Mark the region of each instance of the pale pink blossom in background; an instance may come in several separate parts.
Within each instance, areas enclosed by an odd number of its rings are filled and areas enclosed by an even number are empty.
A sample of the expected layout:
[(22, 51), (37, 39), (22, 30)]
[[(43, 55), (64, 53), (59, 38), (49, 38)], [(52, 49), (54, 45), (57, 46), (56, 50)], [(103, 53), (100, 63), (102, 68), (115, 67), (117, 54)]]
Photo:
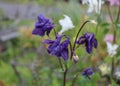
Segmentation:
[(108, 42), (112, 43), (114, 39), (114, 36), (111, 34), (107, 34), (106, 36), (105, 34), (104, 41), (104, 42)]
[(120, 0), (107, 0), (109, 1), (111, 6), (119, 6), (120, 4)]

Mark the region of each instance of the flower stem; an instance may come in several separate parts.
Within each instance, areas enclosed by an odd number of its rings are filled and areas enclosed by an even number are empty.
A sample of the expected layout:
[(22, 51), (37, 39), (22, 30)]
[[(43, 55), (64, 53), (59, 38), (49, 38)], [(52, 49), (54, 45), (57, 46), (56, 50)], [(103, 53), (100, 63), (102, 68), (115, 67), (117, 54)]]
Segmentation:
[[(120, 11), (120, 5), (119, 5), (118, 12), (116, 20), (117, 23), (119, 21)], [(120, 3), (120, 0), (119, 0), (119, 4)]]
[(113, 75), (115, 67), (115, 61), (113, 60), (115, 60), (113, 56), (112, 60), (111, 71), (111, 76), (113, 79)]
[(67, 70), (65, 70), (64, 75), (64, 79), (63, 86), (66, 86), (66, 80)]
[(70, 86), (74, 86), (76, 80), (79, 74), (79, 71), (74, 77), (72, 83), (72, 85)]
[(113, 19), (110, 8), (109, 4), (107, 5), (108, 11), (108, 12), (110, 19), (112, 23), (112, 27), (114, 31), (114, 33), (113, 31), (114, 37), (113, 41), (115, 44), (116, 40), (116, 31), (114, 27), (114, 23)]
[(58, 58), (59, 63), (62, 70), (63, 72), (64, 70), (64, 69), (60, 58)]
[[(99, 21), (96, 27), (96, 31), (95, 32), (97, 36), (98, 30), (100, 24)], [(97, 17), (97, 19), (99, 19), (101, 15), (101, 12)]]
[(66, 86), (66, 81), (68, 69), (66, 62), (65, 64), (65, 68), (64, 75), (63, 79), (64, 77), (63, 81), (64, 79), (63, 83), (63, 86)]
[(55, 38), (57, 34), (55, 28), (53, 29), (54, 31)]

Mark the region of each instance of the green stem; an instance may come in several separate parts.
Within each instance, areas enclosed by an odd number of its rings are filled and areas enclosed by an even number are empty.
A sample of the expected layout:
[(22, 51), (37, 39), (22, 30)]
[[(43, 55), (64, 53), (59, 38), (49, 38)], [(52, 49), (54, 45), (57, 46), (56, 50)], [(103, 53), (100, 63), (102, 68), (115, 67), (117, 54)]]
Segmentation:
[(113, 60), (110, 62), (112, 62), (111, 66), (111, 70), (110, 79), (110, 84), (112, 84), (114, 71), (115, 69), (115, 58), (113, 56), (111, 60)]
[(74, 86), (75, 82), (78, 77), (80, 72), (78, 72), (74, 77), (72, 83), (72, 85), (70, 86)]
[[(98, 32), (98, 28), (100, 23), (98, 22), (97, 26), (96, 27), (96, 32), (95, 30), (96, 36)], [(97, 19), (100, 19), (101, 13), (97, 16)]]
[[(120, 5), (119, 5), (118, 12), (116, 20), (117, 23), (119, 21), (120, 11)], [(119, 0), (119, 4), (120, 3), (120, 0)]]
[(112, 57), (112, 61), (111, 70), (111, 76), (113, 79), (113, 75), (115, 67), (115, 59), (116, 58)]
[(70, 48), (71, 54), (70, 58), (72, 61), (72, 55), (73, 51), (72, 47), (72, 43), (70, 41)]
[(53, 29), (54, 31), (55, 38), (57, 34), (55, 28)]
[(67, 64), (65, 62), (65, 68), (63, 80), (63, 86), (66, 86), (66, 81), (68, 70)]
[(116, 40), (116, 30), (115, 30), (113, 18), (111, 12), (109, 4), (107, 6), (109, 15), (112, 23), (112, 27), (114, 31), (113, 35), (114, 33), (114, 37), (113, 41), (115, 44)]
[(63, 72), (64, 70), (64, 69), (60, 58), (58, 58), (59, 63), (62, 70)]

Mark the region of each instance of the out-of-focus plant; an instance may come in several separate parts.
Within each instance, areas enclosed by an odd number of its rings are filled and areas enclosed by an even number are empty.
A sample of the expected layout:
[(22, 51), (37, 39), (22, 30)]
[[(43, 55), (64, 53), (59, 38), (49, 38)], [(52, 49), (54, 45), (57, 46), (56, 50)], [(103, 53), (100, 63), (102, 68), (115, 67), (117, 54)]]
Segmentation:
[(44, 4), (45, 5), (49, 5), (53, 3), (54, 3), (55, 0), (46, 0), (47, 3), (46, 4), (44, 0), (37, 0), (38, 3), (42, 5)]
[[(110, 85), (111, 83), (111, 85), (117, 82), (118, 85), (119, 83), (119, 81), (120, 79), (119, 79), (113, 75), (119, 74), (115, 72), (119, 71), (117, 70), (119, 67), (120, 66), (116, 63), (119, 63), (119, 56), (118, 51), (119, 53), (119, 47), (118, 42), (119, 42), (118, 38), (118, 34), (116, 33), (119, 33), (119, 25), (118, 27), (120, 20), (119, 21), (120, 17), (119, 19), (120, 13), (120, 0), (106, 0), (105, 2), (105, 6), (104, 4), (103, 7), (106, 6), (107, 6), (107, 11), (104, 9), (103, 8), (98, 18), (98, 23), (99, 23), (97, 28), (100, 28), (104, 30), (104, 32), (102, 33), (98, 33), (98, 32), (97, 30), (97, 35), (101, 36), (100, 35), (102, 34), (106, 36), (104, 37), (103, 35), (102, 39), (103, 38), (102, 40), (106, 43), (101, 43), (100, 45), (104, 48), (106, 45), (106, 51), (108, 52), (104, 53), (104, 51), (102, 52), (102, 50), (99, 50), (101, 51), (97, 53), (99, 54), (99, 57), (101, 57), (101, 61), (102, 63), (99, 68), (101, 71), (102, 76), (108, 76), (106, 77)], [(116, 13), (114, 12), (112, 12), (114, 8), (115, 10), (117, 7)], [(107, 21), (103, 18), (106, 17), (107, 17)], [(109, 73), (107, 73), (107, 72), (109, 68)], [(107, 64), (102, 64), (105, 62)], [(99, 53), (103, 52), (102, 53), (101, 55)], [(106, 12), (103, 11), (105, 10)], [(109, 16), (109, 21), (108, 19)], [(105, 13), (102, 13), (103, 12)], [(109, 13), (106, 13), (107, 12)], [(103, 15), (105, 16), (102, 16)], [(100, 29), (99, 30), (100, 32)], [(110, 58), (111, 57), (113, 58)]]
[(94, 11), (99, 14), (100, 14), (102, 4), (105, 3), (101, 0), (83, 0), (82, 3), (82, 4), (86, 4), (86, 2), (89, 6), (87, 13), (88, 11), (88, 13), (92, 13)]

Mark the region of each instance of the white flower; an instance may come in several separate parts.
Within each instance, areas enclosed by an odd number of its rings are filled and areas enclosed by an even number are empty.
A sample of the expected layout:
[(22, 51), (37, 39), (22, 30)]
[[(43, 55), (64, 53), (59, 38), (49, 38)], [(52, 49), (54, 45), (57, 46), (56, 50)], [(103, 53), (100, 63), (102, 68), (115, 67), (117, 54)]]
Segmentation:
[(117, 24), (118, 27), (120, 27), (120, 24)]
[(96, 24), (98, 23), (94, 20), (90, 20), (91, 23)]
[(116, 51), (118, 47), (118, 45), (116, 44), (112, 45), (110, 42), (106, 42), (107, 46), (107, 50), (108, 54), (112, 57), (117, 54), (117, 51)]
[(118, 66), (115, 70), (114, 74), (115, 78), (120, 80), (120, 68)]
[(102, 76), (107, 75), (109, 75), (111, 70), (111, 67), (107, 64), (104, 63), (102, 64), (98, 67), (102, 75)]
[(116, 79), (117, 77), (119, 80), (120, 76), (120, 71), (119, 71), (115, 72)]
[(89, 6), (87, 13), (88, 11), (88, 13), (92, 13), (94, 11), (99, 14), (100, 14), (101, 6), (103, 3), (103, 1), (101, 0), (83, 0), (82, 3), (82, 4), (86, 4), (86, 2)]
[(66, 31), (75, 27), (72, 22), (71, 18), (69, 16), (65, 15), (63, 16), (66, 18), (59, 20), (59, 23), (62, 27), (61, 31), (58, 33), (62, 34), (65, 30)]

